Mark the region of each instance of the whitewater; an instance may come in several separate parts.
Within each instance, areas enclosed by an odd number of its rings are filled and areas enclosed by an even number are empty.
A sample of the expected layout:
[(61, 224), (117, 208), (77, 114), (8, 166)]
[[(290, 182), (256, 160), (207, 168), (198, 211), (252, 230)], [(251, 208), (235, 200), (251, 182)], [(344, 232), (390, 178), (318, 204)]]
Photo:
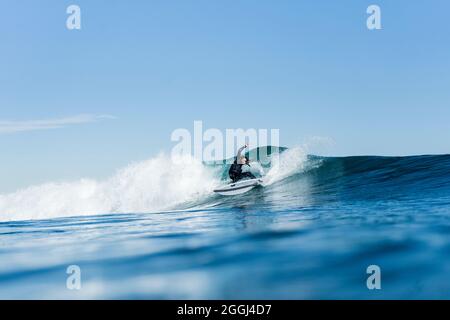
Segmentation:
[[(0, 195), (0, 221), (26, 220), (33, 219), (48, 219), (61, 217), (116, 213), (146, 213), (174, 209), (178, 205), (202, 199), (213, 194), (212, 190), (216, 187), (224, 184), (224, 173), (228, 167), (223, 165), (211, 167), (190, 156), (170, 157), (162, 153), (153, 158), (127, 166), (105, 181), (98, 181), (94, 179), (82, 179), (78, 181), (61, 183), (49, 183), (29, 187), (10, 194)], [(269, 185), (290, 175), (302, 169), (306, 161), (306, 153), (303, 148), (297, 147), (286, 151), (271, 162), (266, 174), (265, 184)], [(254, 168), (260, 168), (255, 162)]]

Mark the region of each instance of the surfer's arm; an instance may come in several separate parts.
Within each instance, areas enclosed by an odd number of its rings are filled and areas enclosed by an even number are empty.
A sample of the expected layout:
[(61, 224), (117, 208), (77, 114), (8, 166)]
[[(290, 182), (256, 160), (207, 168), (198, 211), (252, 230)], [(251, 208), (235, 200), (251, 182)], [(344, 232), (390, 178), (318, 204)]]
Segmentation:
[(239, 149), (238, 150), (237, 156), (236, 156), (238, 160), (241, 156), (242, 152), (247, 146), (248, 145), (245, 145)]

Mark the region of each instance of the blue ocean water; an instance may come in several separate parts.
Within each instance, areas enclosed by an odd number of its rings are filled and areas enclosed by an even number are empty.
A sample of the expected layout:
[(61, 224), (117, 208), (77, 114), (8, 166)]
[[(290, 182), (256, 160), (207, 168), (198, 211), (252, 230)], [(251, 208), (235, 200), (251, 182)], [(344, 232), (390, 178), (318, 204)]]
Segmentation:
[[(69, 207), (60, 204), (46, 216), (33, 216), (34, 211), (46, 212), (45, 208), (51, 207), (51, 200), (73, 203), (75, 189), (60, 184), (55, 187), (72, 192), (70, 200), (63, 200), (60, 193), (52, 193), (50, 186), (20, 192), (0, 198), (0, 274), (0, 298), (7, 299), (308, 299), (421, 299), (450, 298), (450, 156), (373, 157), (322, 157), (308, 156), (300, 161), (294, 153), (287, 156), (289, 161), (272, 175), (271, 183), (240, 196), (226, 197), (206, 192), (175, 205), (169, 210), (121, 214), (122, 207), (116, 204), (106, 209), (117, 213), (77, 215), (75, 204), (73, 216), (49, 214)], [(70, 290), (66, 288), (67, 268), (75, 264), (81, 269), (81, 290)], [(369, 276), (366, 271), (369, 265), (378, 265), (381, 271), (381, 290), (368, 290), (366, 283)], [(227, 168), (223, 166), (215, 170), (222, 174)], [(135, 188), (136, 184), (127, 183), (125, 188)], [(96, 185), (93, 194), (103, 192)], [(178, 187), (183, 184), (184, 178), (180, 178)]]

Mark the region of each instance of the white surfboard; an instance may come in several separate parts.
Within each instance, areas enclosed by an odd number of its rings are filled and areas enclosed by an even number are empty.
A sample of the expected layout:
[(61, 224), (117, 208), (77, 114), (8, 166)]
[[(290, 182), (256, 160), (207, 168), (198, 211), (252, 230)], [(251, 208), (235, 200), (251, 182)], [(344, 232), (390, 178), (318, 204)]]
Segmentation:
[(233, 183), (229, 184), (225, 186), (214, 190), (214, 192), (219, 194), (228, 196), (229, 195), (237, 195), (242, 194), (249, 191), (257, 186), (261, 185), (263, 181), (261, 180), (263, 179), (253, 179), (243, 180)]

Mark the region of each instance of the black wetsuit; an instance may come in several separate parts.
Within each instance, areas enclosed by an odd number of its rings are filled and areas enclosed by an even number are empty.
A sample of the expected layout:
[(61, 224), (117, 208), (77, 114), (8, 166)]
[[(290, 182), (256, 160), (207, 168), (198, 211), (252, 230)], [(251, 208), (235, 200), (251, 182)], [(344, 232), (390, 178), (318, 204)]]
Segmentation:
[(231, 166), (229, 170), (229, 177), (232, 179), (233, 183), (245, 178), (254, 179), (256, 178), (252, 173), (248, 172), (242, 172), (242, 168), (243, 164), (238, 164), (236, 158), (234, 162)]

